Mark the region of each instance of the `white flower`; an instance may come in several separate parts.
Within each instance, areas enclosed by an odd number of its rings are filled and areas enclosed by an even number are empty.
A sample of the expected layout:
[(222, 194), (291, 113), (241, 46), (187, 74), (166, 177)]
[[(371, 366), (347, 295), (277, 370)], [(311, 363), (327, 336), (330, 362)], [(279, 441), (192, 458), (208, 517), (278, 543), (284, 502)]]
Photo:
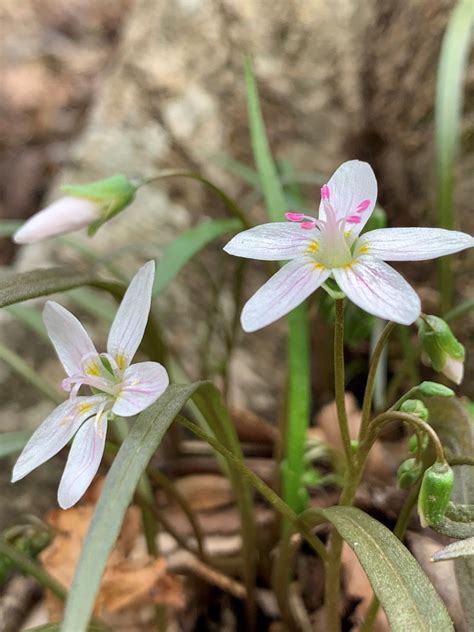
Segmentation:
[(61, 198), (44, 209), (34, 215), (14, 234), (13, 239), (17, 244), (25, 244), (32, 243), (49, 237), (63, 234), (81, 229), (88, 226), (99, 218), (100, 206), (92, 200), (70, 196), (66, 196)]
[(230, 254), (248, 258), (273, 261), (290, 260), (263, 285), (245, 305), (241, 317), (242, 326), (245, 331), (252, 332), (272, 323), (299, 305), (331, 276), (350, 300), (366, 311), (382, 318), (404, 324), (412, 324), (420, 314), (420, 299), (403, 277), (383, 261), (410, 261), (425, 260), (453, 253), (474, 246), (474, 238), (465, 233), (433, 228), (387, 228), (374, 230), (358, 236), (374, 210), (377, 194), (377, 184), (373, 171), (367, 163), (354, 160), (341, 165), (322, 189), (318, 220), (299, 213), (287, 213), (286, 218), (291, 221), (265, 224), (239, 233), (223, 249)]
[[(107, 352), (99, 354), (86, 331), (77, 318), (59, 304), (49, 301), (44, 308), (43, 317), (50, 338), (68, 376), (63, 382), (63, 388), (71, 393), (69, 399), (57, 407), (36, 430), (22, 452), (13, 469), (12, 482), (19, 480), (57, 453), (74, 437), (67, 462), (58, 491), (58, 502), (63, 509), (69, 508), (80, 499), (90, 484), (98, 469), (103, 455), (108, 419), (111, 415), (134, 416), (150, 406), (167, 388), (169, 381), (166, 370), (161, 364), (154, 362), (131, 363), (143, 336), (151, 305), (151, 295), (155, 270), (155, 263), (151, 260), (141, 268), (132, 280), (119, 307), (108, 337)], [(77, 396), (81, 386), (90, 387), (94, 394), (89, 396)]]

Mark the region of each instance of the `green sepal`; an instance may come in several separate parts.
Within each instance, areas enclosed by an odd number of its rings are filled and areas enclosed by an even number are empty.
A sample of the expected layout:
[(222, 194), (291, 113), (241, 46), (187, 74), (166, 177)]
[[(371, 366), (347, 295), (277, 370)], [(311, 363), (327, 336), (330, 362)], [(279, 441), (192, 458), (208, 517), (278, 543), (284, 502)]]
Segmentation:
[(441, 318), (431, 315), (425, 315), (421, 317), (419, 327), (419, 336), (423, 349), (429, 357), (433, 368), (437, 371), (443, 371), (448, 357), (458, 361), (463, 362), (465, 357), (465, 350), (463, 345), (457, 340), (448, 324)]
[(138, 184), (133, 182), (124, 175), (117, 174), (108, 178), (90, 183), (67, 185), (62, 185), (62, 191), (74, 197), (82, 198), (90, 200), (96, 203), (98, 207), (98, 219), (91, 224), (88, 229), (89, 236), (93, 236), (102, 225), (130, 204), (134, 199)]
[(453, 469), (444, 461), (435, 461), (435, 463), (425, 471), (418, 499), (418, 511), (421, 523), (423, 527), (439, 524), (443, 518), (452, 494), (454, 481)]

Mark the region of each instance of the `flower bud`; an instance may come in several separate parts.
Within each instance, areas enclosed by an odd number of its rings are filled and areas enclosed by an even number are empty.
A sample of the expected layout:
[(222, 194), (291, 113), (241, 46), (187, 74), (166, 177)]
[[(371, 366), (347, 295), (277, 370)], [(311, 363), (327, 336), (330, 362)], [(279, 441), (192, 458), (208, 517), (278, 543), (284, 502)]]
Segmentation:
[[(408, 448), (411, 453), (414, 454), (418, 451), (418, 437), (415, 433), (409, 438), (408, 443)], [(426, 448), (428, 444), (428, 436), (425, 434), (423, 434), (421, 444), (421, 449), (423, 452)]]
[(74, 231), (89, 226), (89, 234), (94, 234), (100, 226), (132, 202), (137, 187), (124, 176), (116, 175), (106, 179), (82, 185), (66, 185), (62, 187), (66, 195), (31, 217), (13, 236), (15, 242), (21, 244), (32, 243), (50, 237)]
[(419, 335), (422, 346), (432, 365), (435, 370), (441, 372), (458, 385), (462, 381), (464, 369), (464, 364), (465, 351), (463, 345), (457, 340), (449, 326), (444, 320), (438, 317), (427, 315), (421, 317), (421, 322), (419, 326)]
[(427, 421), (429, 416), (428, 410), (421, 400), (409, 399), (402, 403), (399, 409), (402, 412), (410, 414), (415, 415), (424, 421)]
[(450, 466), (444, 461), (436, 461), (433, 465), (425, 471), (418, 499), (418, 511), (421, 523), (423, 527), (438, 524), (443, 517), (452, 494), (454, 479), (453, 472)]
[(414, 458), (409, 458), (400, 464), (397, 474), (398, 485), (400, 489), (408, 489), (414, 485), (420, 477), (422, 470), (422, 464)]
[(424, 381), (417, 387), (421, 394), (427, 397), (453, 397), (455, 394), (453, 390), (441, 384), (435, 382), (429, 381)]

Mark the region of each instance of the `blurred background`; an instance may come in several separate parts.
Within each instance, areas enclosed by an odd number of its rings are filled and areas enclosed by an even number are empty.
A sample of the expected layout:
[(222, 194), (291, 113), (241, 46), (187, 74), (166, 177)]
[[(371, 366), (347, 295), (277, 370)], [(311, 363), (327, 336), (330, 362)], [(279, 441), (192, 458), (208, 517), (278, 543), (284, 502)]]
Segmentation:
[[(379, 200), (390, 226), (435, 226), (435, 93), (442, 37), (455, 2), (451, 0), (238, 0), (1, 0), (0, 9), (1, 36), (0, 41), (0, 218), (24, 220), (57, 196), (62, 182), (87, 182), (119, 172), (132, 176), (148, 176), (167, 168), (202, 172), (240, 202), (254, 222), (265, 218), (261, 197), (255, 184), (246, 105), (243, 63), (245, 54), (253, 58), (270, 143), (282, 174), (294, 187), (295, 200), (311, 211), (319, 204), (319, 184), (344, 160), (357, 158), (371, 162), (379, 182)], [(274, 419), (285, 369), (285, 326), (281, 323), (249, 336), (238, 332), (230, 369), (225, 366), (220, 320), (232, 318), (232, 281), (238, 264), (215, 246), (199, 256), (161, 297), (157, 307), (170, 349), (178, 353), (191, 379), (209, 377), (226, 386), (232, 406)], [(19, 249), (7, 238), (1, 240), (0, 264), (21, 269), (60, 263), (86, 264), (91, 261), (112, 261), (128, 279), (143, 258), (159, 257), (165, 246), (183, 230), (206, 219), (226, 217), (223, 203), (196, 181), (171, 177), (141, 191), (133, 205), (106, 225), (92, 240), (80, 234), (69, 241), (52, 240)], [(456, 229), (474, 233), (474, 65), (471, 51), (466, 74), (454, 203)], [(33, 429), (51, 408), (3, 365), (0, 369), (1, 430)], [(61, 464), (52, 464), (12, 490), (4, 473), (0, 526), (33, 503), (41, 511), (52, 505)], [(0, 337), (54, 384), (61, 380), (61, 370), (48, 343), (37, 339), (9, 312), (2, 312)], [(313, 404), (315, 413), (332, 398), (332, 376), (327, 374), (325, 358), (331, 353), (325, 321), (318, 313), (313, 320)], [(359, 398), (365, 375), (370, 326), (355, 312), (348, 354), (349, 389)], [(419, 290), (425, 311), (440, 314), (435, 262), (396, 265)], [(474, 317), (471, 312), (452, 324), (467, 350), (466, 378), (461, 392), (474, 399)], [(105, 297), (89, 293), (60, 299), (84, 317), (99, 338), (107, 331), (93, 319), (91, 304), (107, 312), (114, 304)], [(457, 254), (452, 263), (456, 303), (473, 297), (472, 252)], [(264, 265), (252, 264), (242, 291), (248, 298), (267, 275)], [(404, 346), (412, 344), (410, 338), (395, 342), (395, 372)], [(428, 368), (421, 377), (434, 377)]]

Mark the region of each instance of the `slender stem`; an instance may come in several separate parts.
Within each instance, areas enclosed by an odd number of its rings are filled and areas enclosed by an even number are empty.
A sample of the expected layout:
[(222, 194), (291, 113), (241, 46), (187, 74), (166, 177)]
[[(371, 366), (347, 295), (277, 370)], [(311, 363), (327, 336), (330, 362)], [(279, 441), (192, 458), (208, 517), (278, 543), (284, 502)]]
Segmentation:
[(314, 534), (300, 521), (298, 517), (282, 499), (262, 480), (251, 470), (234, 454), (213, 437), (204, 431), (198, 426), (181, 415), (178, 415), (176, 419), (179, 423), (185, 427), (201, 439), (213, 447), (215, 451), (222, 455), (227, 461), (231, 467), (248, 481), (270, 504), (273, 508), (291, 522), (323, 560), (327, 555), (324, 544), (319, 537)]
[(148, 468), (147, 471), (148, 477), (162, 487), (169, 501), (175, 501), (187, 518), (193, 531), (196, 541), (198, 549), (198, 557), (207, 563), (207, 554), (205, 550), (205, 537), (199, 521), (186, 498), (178, 491), (172, 481), (159, 470)]
[(23, 379), (34, 387), (45, 396), (58, 406), (64, 399), (58, 391), (41, 377), (16, 353), (0, 343), (0, 360), (4, 361), (9, 367)]
[(300, 542), (298, 537), (294, 537), (294, 529), (288, 527), (282, 535), (278, 548), (277, 556), (273, 567), (272, 576), (272, 582), (280, 611), (282, 620), (289, 630), (297, 629), (295, 621), (292, 612), (289, 597), (289, 587), (294, 567), (294, 559)]
[(416, 428), (418, 428), (428, 434), (433, 444), (435, 451), (437, 460), (442, 461), (446, 461), (443, 445), (434, 429), (428, 424), (415, 415), (410, 414), (397, 411), (388, 411), (377, 416), (371, 421), (368, 429), (367, 444), (372, 444), (378, 430), (382, 426), (395, 421), (400, 421), (408, 423)]
[[(334, 353), (334, 365), (335, 397), (339, 426), (346, 459), (345, 487), (347, 491), (347, 483), (352, 477), (354, 465), (347, 415), (345, 405), (344, 336), (344, 299), (336, 299), (335, 306)], [(325, 585), (326, 628), (328, 632), (340, 632), (340, 574), (342, 545), (343, 541), (341, 535), (333, 528), (330, 537), (328, 557), (326, 562)]]
[(231, 214), (242, 221), (244, 228), (250, 228), (251, 226), (247, 218), (245, 213), (233, 199), (228, 196), (225, 192), (199, 173), (185, 170), (175, 169), (166, 169), (153, 176), (143, 179), (139, 184), (139, 186), (147, 185), (164, 178), (173, 177), (185, 177), (194, 179), (201, 182), (220, 197)]
[(351, 441), (345, 404), (345, 377), (344, 354), (344, 299), (337, 299), (335, 302), (335, 319), (334, 342), (334, 369), (335, 391), (335, 397), (339, 426), (346, 459), (346, 463), (348, 470), (352, 470), (353, 464), (353, 456), (351, 446)]
[(459, 455), (461, 456), (455, 456), (448, 458), (448, 462), (450, 466), (458, 466), (465, 465), (474, 466), (474, 457), (463, 455)]
[(359, 441), (362, 442), (365, 438), (367, 432), (367, 428), (370, 420), (371, 409), (377, 371), (379, 361), (386, 343), (396, 324), (392, 322), (386, 323), (386, 325), (375, 347), (369, 371), (364, 395), (361, 424), (359, 436)]
[[(7, 543), (0, 536), (0, 555), (7, 557), (19, 570), (35, 579), (43, 587), (49, 590), (60, 599), (63, 601), (67, 598), (68, 593), (65, 587), (49, 574), (38, 564), (16, 548)], [(91, 618), (91, 623), (105, 631), (109, 629), (97, 618)]]
[[(410, 517), (417, 500), (421, 483), (421, 478), (419, 483), (412, 488), (407, 496), (394, 528), (393, 533), (399, 540), (403, 540), (408, 526)], [(359, 632), (370, 632), (374, 624), (380, 604), (378, 598), (374, 595), (367, 612), (365, 620)]]

